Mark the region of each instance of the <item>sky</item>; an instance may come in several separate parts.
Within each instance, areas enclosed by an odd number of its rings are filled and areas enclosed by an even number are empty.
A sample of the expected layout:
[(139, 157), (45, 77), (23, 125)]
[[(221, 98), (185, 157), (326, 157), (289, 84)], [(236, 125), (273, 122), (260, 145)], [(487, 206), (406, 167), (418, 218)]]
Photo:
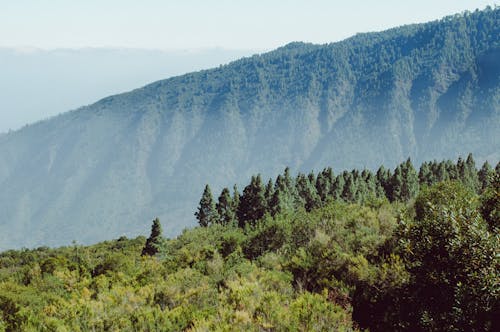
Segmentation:
[[(225, 63), (237, 57), (268, 51), (294, 41), (325, 43), (339, 41), (360, 32), (378, 31), (406, 24), (430, 21), (467, 10), (483, 9), (488, 5), (494, 6), (499, 0), (258, 0), (31, 0), (0, 0), (0, 133), (17, 129), (25, 125), (95, 101), (106, 96), (139, 87), (149, 82), (190, 71)], [(165, 50), (169, 52), (195, 52), (189, 56), (138, 52), (134, 49), (147, 50)], [(112, 60), (110, 48), (121, 49), (120, 59)], [(75, 49), (62, 60), (58, 49)], [(88, 48), (109, 48), (104, 52)], [(15, 53), (11, 52), (6, 48), (15, 48)]]
[(364, 0), (159, 0), (4, 0), (0, 0), (0, 46), (23, 46), (49, 48), (114, 47), (168, 49), (191, 49), (219, 47), (233, 49), (253, 49), (270, 50), (292, 41), (324, 43), (340, 40), (359, 32), (375, 31), (405, 24), (429, 21), (451, 14), (496, 4), (494, 0)]

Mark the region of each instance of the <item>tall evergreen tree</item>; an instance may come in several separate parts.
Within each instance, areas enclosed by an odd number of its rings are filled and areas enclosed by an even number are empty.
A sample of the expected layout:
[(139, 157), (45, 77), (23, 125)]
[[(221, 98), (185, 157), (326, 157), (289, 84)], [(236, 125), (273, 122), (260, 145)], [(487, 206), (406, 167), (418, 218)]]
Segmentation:
[(430, 164), (426, 162), (424, 162), (420, 167), (418, 176), (420, 185), (424, 185), (429, 186), (433, 184), (434, 182), (433, 175), (431, 169)]
[(480, 185), (478, 177), (478, 172), (476, 167), (475, 162), (471, 153), (470, 152), (465, 162), (466, 170), (466, 176), (464, 184), (469, 188), (476, 192), (480, 190)]
[(331, 190), (334, 179), (333, 177), (333, 173), (331, 168), (327, 169), (325, 169), (317, 175), (316, 182), (315, 184), (316, 190), (321, 200), (321, 201), (325, 202), (331, 194)]
[(441, 161), (438, 165), (437, 167), (435, 176), (436, 182), (442, 182), (450, 179), (449, 169), (445, 161)]
[(354, 173), (344, 172), (343, 175), (345, 184), (341, 195), (342, 199), (346, 201), (347, 202), (355, 202), (356, 200), (357, 186)]
[(377, 171), (376, 175), (376, 179), (378, 183), (383, 189), (384, 193), (386, 197), (390, 198), (391, 183), (391, 175), (390, 170), (384, 168), (384, 166), (380, 166), (380, 167)]
[(274, 184), (271, 178), (269, 180), (265, 188), (265, 192), (264, 194), (266, 202), (266, 208), (268, 212), (272, 214), (272, 203), (274, 192)]
[(212, 195), (211, 190), (209, 185), (207, 184), (205, 187), (204, 191), (200, 200), (198, 210), (195, 215), (198, 220), (200, 226), (206, 227), (217, 222), (219, 218)]
[(493, 171), (488, 161), (485, 161), (478, 173), (479, 188), (482, 193), (489, 185), (490, 183), (490, 177), (492, 176), (493, 172)]
[(297, 203), (298, 201), (295, 197), (294, 192), (296, 192), (296, 189), (290, 176), (287, 168), (284, 175), (278, 175), (276, 179), (273, 197), (271, 201), (270, 211), (273, 216), (277, 214), (285, 211), (294, 210), (298, 206)]
[(263, 217), (266, 211), (267, 204), (265, 199), (264, 190), (261, 179), (261, 175), (257, 175), (252, 177), (251, 182), (248, 186), (246, 186), (241, 197), (237, 213), (238, 219), (238, 223), (240, 227), (244, 227), (248, 223), (253, 223)]
[(235, 211), (230, 192), (228, 188), (224, 188), (221, 193), (216, 204), (216, 208), (219, 218), (218, 222), (225, 225), (232, 223), (236, 218), (236, 211)]
[(237, 211), (239, 206), (240, 200), (240, 195), (238, 188), (236, 184), (233, 187), (233, 196), (232, 200), (233, 208), (234, 211)]
[(462, 158), (459, 158), (457, 164), (455, 164), (450, 160), (448, 160), (444, 162), (446, 169), (446, 171), (450, 180), (460, 180), (459, 173), (459, 171), (457, 166), (461, 161), (463, 164), (463, 160), (460, 159)]
[(416, 196), (417, 192), (418, 194), (419, 186), (418, 175), (411, 162), (410, 158), (408, 158), (407, 161), (397, 166), (393, 175), (391, 182), (391, 194), (390, 199), (393, 201), (401, 201), (405, 202)]
[(160, 251), (161, 247), (163, 241), (161, 224), (158, 218), (154, 218), (153, 222), (150, 235), (146, 242), (141, 254), (143, 256), (147, 255), (152, 256), (156, 255)]
[(315, 180), (314, 177), (307, 177), (303, 174), (299, 174), (297, 178), (296, 184), (299, 195), (304, 203), (304, 208), (305, 206), (306, 211), (310, 211), (315, 208), (319, 207), (321, 204), (321, 200), (316, 190), (315, 186), (311, 183), (311, 179)]
[(331, 196), (336, 200), (342, 199), (342, 195), (346, 183), (345, 180), (348, 176), (348, 172), (344, 171), (344, 172), (336, 176), (335, 180), (332, 186), (331, 192)]

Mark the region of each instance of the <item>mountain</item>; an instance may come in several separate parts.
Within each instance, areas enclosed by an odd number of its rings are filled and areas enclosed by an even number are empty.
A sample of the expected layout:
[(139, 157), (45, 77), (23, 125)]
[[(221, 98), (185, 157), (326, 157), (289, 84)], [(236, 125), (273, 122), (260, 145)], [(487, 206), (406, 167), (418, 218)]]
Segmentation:
[(324, 45), (292, 43), (269, 53), (241, 59), (224, 66), (159, 81), (130, 92), (105, 98), (96, 103), (26, 127), (0, 137), (0, 248), (65, 244), (74, 239), (87, 243), (113, 237), (142, 233), (152, 218), (159, 215), (167, 234), (172, 235), (195, 223), (194, 209), (206, 182), (210, 181), (217, 195), (222, 187), (244, 182), (255, 172), (274, 177), (288, 165), (293, 170), (311, 170), (331, 166), (337, 171), (347, 168), (374, 168), (381, 164), (391, 167), (410, 156), (416, 164), (422, 160), (452, 158), (472, 152), (477, 161), (497, 162), (500, 158), (500, 7), (447, 17), (430, 23), (405, 26), (378, 33), (360, 34), (341, 42)]
[(0, 75), (0, 110), (6, 110), (0, 113), (0, 132), (17, 129), (28, 123), (64, 112), (77, 107), (91, 103), (104, 96), (126, 91), (156, 80), (227, 63), (238, 58), (255, 53), (249, 50), (228, 50), (219, 48), (178, 51), (119, 48), (102, 48), (58, 49), (46, 50), (34, 48), (0, 48), (0, 62), (2, 66), (2, 75)]

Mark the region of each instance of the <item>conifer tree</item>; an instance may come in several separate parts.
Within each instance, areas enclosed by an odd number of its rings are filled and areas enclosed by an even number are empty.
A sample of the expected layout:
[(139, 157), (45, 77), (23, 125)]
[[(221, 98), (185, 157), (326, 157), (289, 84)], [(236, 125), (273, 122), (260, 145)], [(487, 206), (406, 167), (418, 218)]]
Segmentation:
[(263, 217), (266, 211), (267, 206), (264, 194), (264, 189), (262, 185), (261, 176), (257, 175), (252, 177), (251, 182), (248, 186), (246, 186), (241, 197), (237, 213), (238, 219), (238, 223), (240, 227), (244, 227), (248, 223), (253, 223)]
[(334, 181), (333, 172), (331, 168), (327, 168), (318, 174), (315, 185), (316, 189), (317, 192), (323, 202), (325, 202), (331, 194), (332, 186)]
[(266, 210), (272, 214), (271, 212), (272, 208), (272, 203), (274, 192), (274, 184), (271, 178), (269, 180), (266, 186), (264, 196), (265, 196), (266, 204)]
[(332, 186), (331, 192), (331, 196), (336, 200), (342, 199), (342, 194), (344, 190), (345, 184), (345, 180), (348, 176), (346, 171), (344, 171), (344, 172), (338, 175), (337, 176)]
[(354, 177), (354, 173), (344, 172), (343, 175), (345, 184), (341, 195), (342, 199), (346, 201), (347, 202), (354, 202), (356, 201), (356, 197), (357, 187)]
[(390, 198), (391, 179), (391, 174), (389, 170), (384, 168), (384, 166), (381, 166), (377, 171), (376, 175), (376, 179), (379, 186), (383, 188), (384, 194), (387, 198)]
[(480, 185), (478, 177), (478, 172), (476, 168), (475, 162), (471, 153), (469, 153), (465, 163), (466, 168), (466, 172), (465, 185), (471, 189), (476, 192), (480, 189)]
[(232, 200), (233, 210), (236, 211), (238, 210), (238, 208), (240, 200), (240, 194), (237, 186), (236, 183), (233, 187), (233, 196)]
[[(448, 176), (448, 179), (453, 180), (460, 180), (459, 173), (457, 165), (458, 163), (456, 164), (455, 164), (450, 160), (448, 160), (444, 162), (444, 163), (446, 167), (446, 171)], [(461, 158), (459, 158), (459, 162), (460, 162)]]
[[(273, 197), (271, 201), (271, 205), (270, 210), (273, 216), (279, 213), (290, 210), (294, 210), (297, 206), (297, 200), (294, 196), (293, 192), (296, 191), (293, 181), (290, 176), (286, 169), (284, 175), (278, 175), (276, 179)], [(293, 187), (289, 187), (292, 185)]]
[(200, 226), (206, 227), (217, 222), (218, 218), (219, 218), (211, 192), (210, 186), (207, 184), (205, 187), (204, 191), (200, 200), (198, 210), (195, 215), (198, 220)]
[(397, 166), (393, 175), (391, 182), (391, 194), (390, 199), (393, 201), (400, 201), (405, 202), (416, 196), (417, 192), (418, 194), (419, 186), (418, 175), (411, 162), (410, 158), (408, 158), (407, 161)]
[(218, 222), (223, 225), (227, 225), (231, 223), (235, 220), (236, 216), (236, 210), (235, 212), (229, 189), (228, 188), (224, 188), (221, 193), (216, 204), (216, 208), (219, 218)]
[(150, 237), (147, 240), (141, 254), (143, 256), (147, 255), (152, 256), (153, 256), (158, 253), (161, 247), (163, 241), (161, 224), (158, 218), (155, 218), (152, 225)]
[(305, 206), (306, 211), (310, 211), (315, 208), (319, 207), (321, 204), (321, 200), (315, 188), (309, 180), (314, 179), (314, 177), (307, 177), (303, 174), (299, 174), (296, 182), (299, 195), (304, 203), (304, 208)]
[(488, 161), (485, 161), (478, 173), (479, 188), (482, 193), (489, 185), (490, 183), (490, 177), (492, 176), (493, 172), (493, 171)]
[(435, 176), (436, 182), (442, 182), (450, 179), (450, 175), (448, 171), (449, 167), (448, 169), (446, 162), (443, 161), (439, 163)]
[(425, 185), (429, 186), (433, 184), (432, 171), (431, 173), (430, 165), (426, 162), (424, 162), (420, 167), (418, 176), (420, 185)]

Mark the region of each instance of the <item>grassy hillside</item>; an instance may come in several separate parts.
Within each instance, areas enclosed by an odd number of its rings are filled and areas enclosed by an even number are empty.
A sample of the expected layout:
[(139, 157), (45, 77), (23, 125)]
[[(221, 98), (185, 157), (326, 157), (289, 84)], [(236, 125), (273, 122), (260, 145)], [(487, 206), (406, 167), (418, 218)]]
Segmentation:
[[(44, 247), (32, 250), (7, 251), (0, 254), (0, 330), (13, 331), (208, 331), (351, 331), (369, 329), (373, 331), (494, 331), (500, 307), (500, 248), (499, 244), (500, 208), (500, 172), (489, 169), (486, 185), (475, 193), (464, 179), (437, 181), (430, 186), (422, 185), (419, 194), (408, 200), (395, 198), (392, 203), (384, 197), (371, 197), (354, 204), (343, 198), (327, 199), (318, 206), (307, 210), (299, 206), (243, 223), (237, 219), (244, 215), (239, 207), (235, 223), (214, 222), (185, 231), (176, 238), (167, 239), (160, 236), (159, 224), (155, 222), (150, 238), (139, 237), (135, 239), (122, 238), (89, 246), (74, 245), (55, 249)], [(244, 190), (241, 203), (250, 191)]]

